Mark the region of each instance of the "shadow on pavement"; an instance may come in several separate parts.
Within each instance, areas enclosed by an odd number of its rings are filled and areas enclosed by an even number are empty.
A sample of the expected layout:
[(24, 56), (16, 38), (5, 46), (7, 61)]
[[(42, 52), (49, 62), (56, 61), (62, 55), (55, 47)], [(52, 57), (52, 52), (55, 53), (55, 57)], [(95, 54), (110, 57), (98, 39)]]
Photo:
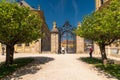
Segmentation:
[(29, 58), (34, 58), (35, 60), (31, 63), (26, 66), (19, 69), (11, 75), (6, 77), (3, 79), (1, 80), (12, 80), (10, 79), (15, 80), (20, 80), (18, 79), (22, 80), (22, 76), (29, 74), (33, 74), (37, 73), (38, 70), (42, 69), (40, 65), (43, 64), (47, 63), (54, 60), (54, 58), (46, 57), (31, 57)]
[[(90, 66), (92, 70), (97, 71), (97, 74), (99, 76), (99, 75), (102, 75), (105, 76), (107, 79), (110, 79), (110, 80), (117, 80), (118, 79), (106, 72), (105, 73), (104, 66), (102, 65), (102, 61), (100, 57), (93, 57), (93, 58), (90, 58), (90, 57), (80, 57), (80, 58), (78, 58), (77, 60), (84, 62), (85, 64), (91, 64), (91, 66)], [(109, 67), (107, 67), (107, 70), (109, 70)], [(97, 67), (99, 65), (99, 67)], [(101, 64), (101, 65), (100, 64)], [(100, 67), (101, 66), (101, 67)], [(112, 69), (112, 68), (111, 69)]]

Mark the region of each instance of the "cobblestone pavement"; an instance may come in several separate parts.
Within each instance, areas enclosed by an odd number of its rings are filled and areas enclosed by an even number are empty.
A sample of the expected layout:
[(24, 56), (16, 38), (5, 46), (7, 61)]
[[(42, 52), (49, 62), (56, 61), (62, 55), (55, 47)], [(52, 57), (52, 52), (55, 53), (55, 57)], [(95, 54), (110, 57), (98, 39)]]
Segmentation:
[[(78, 60), (79, 58), (84, 56), (88, 56), (88, 54), (26, 54), (19, 53), (14, 55), (16, 56), (14, 57), (34, 57), (35, 59), (36, 60), (27, 66), (23, 68), (22, 68), (15, 72), (11, 75), (3, 79), (4, 80), (118, 80), (114, 78), (111, 78), (107, 76), (104, 75), (103, 72), (100, 72), (93, 67), (92, 65), (88, 64), (85, 63), (80, 60)], [(0, 56), (0, 61), (4, 61), (5, 57), (6, 56)]]

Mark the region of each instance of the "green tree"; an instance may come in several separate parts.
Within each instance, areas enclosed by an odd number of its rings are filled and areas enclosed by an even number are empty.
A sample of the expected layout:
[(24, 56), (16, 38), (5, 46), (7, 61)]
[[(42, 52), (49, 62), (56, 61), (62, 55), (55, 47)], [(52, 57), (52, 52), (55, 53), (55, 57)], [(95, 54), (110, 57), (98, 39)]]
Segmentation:
[(26, 43), (34, 41), (32, 40), (36, 40), (38, 39), (42, 36), (41, 32), (41, 28), (42, 22), (36, 12), (31, 11), (27, 8), (20, 6), (16, 3), (11, 3), (4, 0), (0, 2), (0, 42), (6, 45), (6, 65), (13, 64), (14, 47), (15, 44), (20, 43)]
[(85, 16), (81, 25), (81, 27), (79, 27), (76, 31), (77, 35), (78, 35), (85, 38), (92, 40), (98, 44), (101, 52), (101, 55), (103, 62), (107, 60), (106, 52), (105, 50), (105, 46), (109, 45), (115, 41), (116, 40), (120, 38), (120, 0), (111, 0), (109, 4), (108, 4), (103, 7), (102, 7), (97, 11), (92, 13), (92, 14), (86, 16), (86, 18)]

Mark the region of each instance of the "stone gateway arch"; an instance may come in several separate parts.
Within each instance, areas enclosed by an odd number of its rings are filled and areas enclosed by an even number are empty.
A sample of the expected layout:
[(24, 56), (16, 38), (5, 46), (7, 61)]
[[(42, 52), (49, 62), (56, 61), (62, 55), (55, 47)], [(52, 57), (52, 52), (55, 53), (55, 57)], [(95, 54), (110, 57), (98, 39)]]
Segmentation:
[[(67, 53), (83, 53), (84, 51), (84, 38), (78, 37), (80, 36), (75, 35), (73, 31), (77, 28), (75, 27), (72, 26), (72, 24), (71, 26), (67, 20), (64, 25), (61, 27), (57, 27), (57, 26), (56, 22), (53, 22), (53, 28), (51, 32), (51, 52), (54, 53), (61, 53), (61, 47), (64, 46), (66, 54)], [(77, 25), (80, 26), (80, 24)]]

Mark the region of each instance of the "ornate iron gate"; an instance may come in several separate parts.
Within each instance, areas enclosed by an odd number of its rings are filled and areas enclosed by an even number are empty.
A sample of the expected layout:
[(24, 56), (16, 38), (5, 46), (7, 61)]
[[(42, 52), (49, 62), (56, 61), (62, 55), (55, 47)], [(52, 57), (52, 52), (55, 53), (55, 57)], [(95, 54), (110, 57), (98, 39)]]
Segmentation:
[(65, 52), (68, 53), (75, 53), (76, 51), (76, 36), (73, 32), (74, 29), (75, 31), (75, 27), (72, 26), (72, 24), (71, 26), (67, 20), (63, 26), (59, 28), (59, 49), (60, 47), (60, 50), (62, 45), (65, 49)]

